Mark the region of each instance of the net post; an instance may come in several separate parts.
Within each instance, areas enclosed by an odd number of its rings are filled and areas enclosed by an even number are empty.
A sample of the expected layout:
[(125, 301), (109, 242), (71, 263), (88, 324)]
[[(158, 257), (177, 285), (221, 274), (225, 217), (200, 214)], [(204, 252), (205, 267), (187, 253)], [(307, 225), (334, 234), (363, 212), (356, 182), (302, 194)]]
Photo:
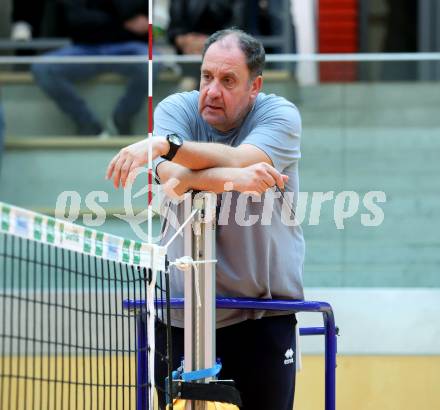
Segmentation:
[[(211, 263), (199, 264), (195, 263), (191, 273), (185, 276), (184, 312), (185, 316), (185, 372), (211, 368), (216, 364), (216, 349), (215, 342), (216, 320), (215, 302), (216, 290), (215, 265)], [(192, 208), (198, 210), (192, 225), (191, 240), (191, 252), (194, 262), (210, 260), (215, 260), (215, 222), (217, 197), (214, 193), (201, 192), (194, 195), (192, 202)], [(191, 404), (190, 410), (200, 410), (205, 409), (205, 404), (201, 402), (195, 402)], [(200, 381), (207, 382), (210, 380), (206, 379)]]
[[(184, 361), (184, 371), (189, 373), (193, 368), (193, 325), (194, 327), (192, 310), (193, 300), (193, 275), (194, 273), (192, 268), (187, 272), (185, 272), (184, 281)], [(187, 224), (184, 229), (184, 255), (192, 255), (193, 240), (192, 229), (192, 224)], [(184, 206), (184, 219), (187, 220), (192, 212), (192, 194), (188, 193), (185, 197)]]

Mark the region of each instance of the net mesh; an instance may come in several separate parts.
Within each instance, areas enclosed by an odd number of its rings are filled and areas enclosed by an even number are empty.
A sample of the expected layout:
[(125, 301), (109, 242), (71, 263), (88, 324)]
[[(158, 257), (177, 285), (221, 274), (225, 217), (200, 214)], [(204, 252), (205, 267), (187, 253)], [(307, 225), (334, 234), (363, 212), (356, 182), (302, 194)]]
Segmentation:
[[(151, 312), (147, 304), (148, 286), (153, 270), (147, 266), (97, 256), (99, 233), (92, 231), (89, 253), (63, 247), (63, 241), (67, 245), (73, 226), (45, 217), (42, 222), (35, 221), (41, 216), (17, 212), (14, 219), (14, 209), (1, 204), (0, 258), (0, 409), (121, 409), (150, 408), (148, 404), (149, 379), (147, 354), (151, 349), (152, 334), (147, 336), (147, 319)], [(154, 293), (161, 301), (154, 310), (155, 318), (164, 321), (169, 298), (166, 269), (158, 272)], [(123, 309), (125, 300), (139, 300), (134, 310)], [(168, 360), (167, 351), (156, 351), (159, 360)], [(50, 244), (47, 240), (51, 234), (59, 237)], [(86, 241), (78, 236), (77, 241), (84, 249)], [(123, 254), (124, 240), (120, 240), (120, 259)], [(36, 227), (41, 224), (40, 236), (35, 237)], [(130, 243), (128, 249), (136, 250), (136, 243)], [(134, 251), (128, 259), (132, 261), (137, 257)], [(77, 227), (77, 233), (84, 233), (83, 228)], [(24, 225), (33, 229), (23, 230)], [(102, 247), (106, 247), (105, 236)]]

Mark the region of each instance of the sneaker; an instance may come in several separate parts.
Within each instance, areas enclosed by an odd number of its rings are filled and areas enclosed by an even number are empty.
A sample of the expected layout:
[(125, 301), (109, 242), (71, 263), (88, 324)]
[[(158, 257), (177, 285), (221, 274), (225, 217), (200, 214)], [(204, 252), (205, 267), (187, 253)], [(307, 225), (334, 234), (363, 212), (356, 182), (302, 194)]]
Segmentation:
[(12, 40), (21, 41), (28, 41), (32, 39), (32, 29), (31, 25), (24, 21), (18, 21), (13, 24), (11, 31), (11, 38)]
[(103, 133), (107, 133), (108, 137), (120, 135), (119, 130), (118, 130), (114, 121), (113, 118), (109, 118), (107, 122), (106, 123), (106, 129)]
[(111, 135), (108, 130), (103, 130), (99, 135), (98, 133), (97, 138), (104, 140), (106, 140), (111, 138)]

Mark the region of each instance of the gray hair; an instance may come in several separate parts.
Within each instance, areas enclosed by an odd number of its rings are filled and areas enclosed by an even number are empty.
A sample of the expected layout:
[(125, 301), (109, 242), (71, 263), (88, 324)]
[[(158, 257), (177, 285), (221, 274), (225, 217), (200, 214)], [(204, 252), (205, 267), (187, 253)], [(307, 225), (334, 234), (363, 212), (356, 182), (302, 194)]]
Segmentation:
[(252, 36), (239, 29), (232, 28), (220, 30), (212, 34), (205, 42), (202, 54), (202, 61), (209, 47), (216, 42), (217, 42), (228, 36), (234, 36), (236, 39), (239, 47), (245, 56), (251, 79), (253, 79), (262, 74), (265, 63), (265, 51), (261, 42)]

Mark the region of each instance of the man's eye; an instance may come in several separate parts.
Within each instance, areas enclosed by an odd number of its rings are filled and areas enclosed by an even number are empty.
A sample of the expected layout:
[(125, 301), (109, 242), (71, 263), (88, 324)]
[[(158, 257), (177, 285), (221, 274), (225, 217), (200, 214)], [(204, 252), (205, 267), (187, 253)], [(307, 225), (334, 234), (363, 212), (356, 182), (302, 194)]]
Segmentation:
[(206, 81), (207, 81), (212, 77), (208, 74), (202, 74), (202, 79)]
[(226, 77), (223, 81), (226, 86), (232, 86), (234, 82), (232, 78), (228, 77)]

